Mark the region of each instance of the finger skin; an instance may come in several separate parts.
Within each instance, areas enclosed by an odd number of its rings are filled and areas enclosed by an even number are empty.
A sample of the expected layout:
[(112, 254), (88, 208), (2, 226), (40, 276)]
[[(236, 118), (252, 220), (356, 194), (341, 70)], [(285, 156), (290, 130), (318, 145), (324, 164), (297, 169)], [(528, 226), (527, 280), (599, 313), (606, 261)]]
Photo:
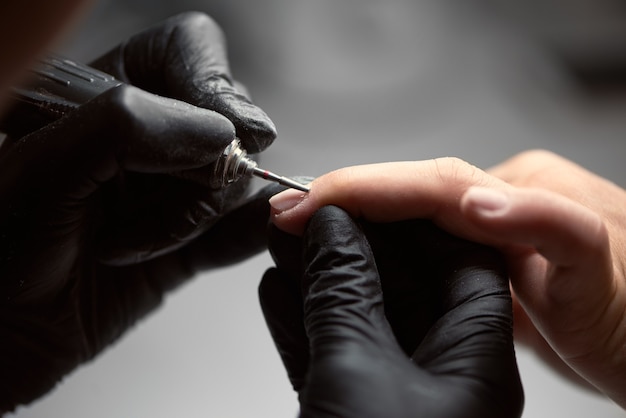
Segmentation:
[[(302, 223), (317, 206), (329, 201), (343, 207), (355, 216), (375, 221), (391, 221), (414, 218), (429, 218), (452, 233), (477, 241), (510, 249), (514, 255), (520, 249), (513, 247), (535, 248), (550, 262), (562, 269), (588, 269), (576, 273), (574, 277), (598, 274), (605, 278), (610, 278), (611, 263), (606, 230), (596, 214), (568, 199), (537, 191), (517, 191), (513, 195), (513, 188), (500, 183), (479, 170), (458, 161), (445, 159), (413, 163), (395, 163), (356, 167), (340, 170), (317, 179), (312, 183), (311, 192), (293, 209), (273, 214), (273, 221), (277, 226), (293, 233), (299, 233)], [(527, 202), (516, 211), (486, 217), (480, 222), (480, 217), (471, 215), (470, 199), (461, 200), (469, 187), (480, 184), (523, 200)], [(565, 290), (562, 285), (556, 293), (541, 287), (534, 296), (541, 299), (545, 297), (562, 297), (571, 300), (586, 294), (591, 290), (589, 284), (574, 285), (570, 282)], [(615, 291), (611, 280), (604, 283), (593, 283), (595, 297), (605, 301), (607, 294)], [(504, 221), (517, 222), (516, 234), (502, 228), (490, 231)]]
[[(274, 210), (272, 221), (277, 227), (294, 234), (301, 235), (304, 227), (313, 212), (324, 205), (336, 205), (348, 211), (352, 216), (374, 222), (387, 222), (418, 218), (429, 218), (445, 229), (463, 237), (471, 236), (475, 240), (481, 237), (480, 232), (460, 218), (459, 202), (466, 189), (472, 185), (483, 185), (498, 188), (508, 188), (506, 184), (463, 161), (455, 158), (442, 158), (433, 160), (386, 163), (349, 167), (337, 170), (315, 179), (311, 184), (311, 191), (306, 194), (288, 191), (292, 198), (303, 198), (296, 206), (288, 210)], [(276, 205), (277, 196), (270, 201), (272, 207)]]
[[(612, 282), (611, 278), (612, 266), (610, 255), (608, 234), (604, 224), (598, 215), (590, 210), (566, 198), (544, 190), (534, 189), (517, 189), (497, 194), (504, 198), (502, 207), (484, 209), (480, 204), (481, 194), (492, 192), (481, 188), (472, 188), (462, 197), (461, 210), (467, 219), (482, 228), (496, 240), (533, 248), (557, 267), (570, 269), (574, 275), (586, 276), (598, 272), (607, 282), (594, 282), (593, 286), (604, 287)], [(565, 289), (560, 289), (555, 296), (576, 299), (581, 296), (564, 293)], [(592, 289), (576, 287), (583, 294)]]
[[(618, 402), (624, 401), (622, 390), (626, 374), (626, 366), (617, 360), (622, 357), (623, 343), (626, 339), (626, 327), (623, 314), (626, 310), (626, 284), (614, 278), (614, 265), (611, 255), (609, 236), (605, 225), (596, 213), (564, 197), (545, 190), (531, 189), (514, 189), (506, 192), (503, 206), (496, 209), (485, 210), (480, 201), (486, 191), (471, 188), (461, 202), (462, 209), (466, 218), (494, 237), (506, 237), (506, 242), (534, 249), (551, 264), (544, 272), (532, 274), (522, 268), (514, 269), (511, 278), (513, 287), (520, 302), (537, 327), (564, 361)], [(518, 252), (514, 262), (520, 265)]]
[[(626, 291), (620, 261), (611, 259), (610, 243), (622, 248), (618, 237), (609, 238), (604, 221), (619, 223), (621, 218), (616, 212), (610, 212), (600, 221), (593, 200), (585, 197), (584, 191), (575, 188), (561, 196), (547, 188), (541, 193), (534, 190), (520, 190), (460, 160), (447, 158), (420, 162), (389, 163), (340, 169), (314, 180), (309, 194), (290, 192), (272, 198), (273, 221), (280, 229), (301, 235), (303, 226), (314, 210), (322, 204), (335, 204), (344, 208), (354, 216), (381, 222), (415, 218), (427, 218), (451, 233), (470, 240), (496, 246), (506, 252), (515, 290), (525, 310), (550, 343), (568, 364), (622, 405), (626, 405), (623, 390), (626, 373), (622, 352), (626, 334), (626, 323), (624, 319)], [(520, 208), (498, 214), (499, 208), (493, 200), (479, 212), (470, 198), (463, 200), (463, 196), (473, 185), (519, 199)], [(519, 185), (532, 184), (532, 173), (525, 179), (525, 173), (508, 173), (501, 165), (493, 170), (505, 179), (515, 178)], [(621, 191), (596, 180), (590, 184), (605, 199), (612, 199), (610, 194)], [(558, 186), (558, 179), (553, 172), (543, 183)], [(585, 175), (576, 169), (573, 173), (579, 181)]]

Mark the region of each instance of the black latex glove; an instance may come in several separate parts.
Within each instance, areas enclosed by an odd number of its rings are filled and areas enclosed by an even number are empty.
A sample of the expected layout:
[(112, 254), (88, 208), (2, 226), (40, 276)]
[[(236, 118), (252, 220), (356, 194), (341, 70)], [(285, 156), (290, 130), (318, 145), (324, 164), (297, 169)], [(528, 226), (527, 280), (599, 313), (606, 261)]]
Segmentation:
[[(107, 60), (130, 75), (125, 80), (130, 83), (143, 80), (142, 86), (160, 94), (158, 96), (128, 84), (108, 91), (42, 129), (4, 143), (0, 155), (0, 413), (33, 400), (52, 388), (68, 371), (97, 354), (145, 314), (157, 306), (165, 293), (200, 269), (224, 266), (255, 254), (266, 247), (267, 199), (277, 188), (266, 189), (253, 197), (245, 198), (245, 180), (221, 190), (211, 190), (201, 184), (182, 180), (167, 173), (202, 169), (214, 161), (235, 136), (235, 128), (248, 147), (258, 151), (270, 144), (274, 137), (273, 127), (265, 115), (227, 85), (229, 79), (219, 31), (206, 16), (186, 13), (131, 39), (123, 49), (124, 63), (112, 52)], [(164, 94), (216, 109), (225, 115), (170, 98)]]
[(237, 133), (247, 151), (252, 154), (260, 152), (269, 146), (275, 138), (276, 132), (273, 123), (261, 109), (251, 103), (241, 85), (233, 80), (228, 65), (226, 46), (220, 28), (206, 15), (196, 12), (188, 12), (170, 18), (161, 24), (136, 35), (90, 64), (120, 80), (156, 94), (181, 100), (204, 108), (213, 110), (227, 117), (235, 126)]
[(366, 233), (343, 211), (335, 207), (324, 207), (311, 218), (302, 242), (273, 228), (270, 247), (278, 267), (267, 271), (260, 285), (261, 304), (270, 330), (300, 401), (302, 417), (446, 417), (492, 417), (503, 418), (521, 416), (523, 397), (513, 346), (511, 300), (507, 280), (498, 256), (487, 249), (452, 238), (425, 221), (413, 221), (382, 225), (365, 225)]

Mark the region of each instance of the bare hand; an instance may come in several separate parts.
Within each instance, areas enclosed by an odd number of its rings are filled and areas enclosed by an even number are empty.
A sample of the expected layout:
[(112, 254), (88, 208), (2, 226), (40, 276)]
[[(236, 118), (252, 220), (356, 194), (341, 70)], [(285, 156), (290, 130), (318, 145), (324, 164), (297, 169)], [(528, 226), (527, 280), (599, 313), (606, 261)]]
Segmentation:
[(416, 218), (428, 218), (447, 231), (467, 239), (498, 247), (506, 254), (511, 281), (519, 302), (533, 323), (516, 318), (518, 325), (526, 325), (521, 335), (532, 336), (533, 325), (549, 345), (540, 338), (531, 340), (543, 349), (553, 350), (563, 362), (622, 406), (626, 408), (626, 361), (624, 354), (626, 343), (626, 294), (624, 251), (626, 247), (626, 195), (624, 190), (565, 159), (544, 151), (534, 151), (521, 154), (486, 172), (457, 159), (448, 158), (414, 162), (389, 163), (343, 168), (316, 179), (309, 194), (290, 191), (273, 198), (270, 202), (274, 208), (273, 222), (284, 231), (299, 234), (316, 208), (331, 204), (342, 207), (354, 216), (377, 222), (387, 222)]

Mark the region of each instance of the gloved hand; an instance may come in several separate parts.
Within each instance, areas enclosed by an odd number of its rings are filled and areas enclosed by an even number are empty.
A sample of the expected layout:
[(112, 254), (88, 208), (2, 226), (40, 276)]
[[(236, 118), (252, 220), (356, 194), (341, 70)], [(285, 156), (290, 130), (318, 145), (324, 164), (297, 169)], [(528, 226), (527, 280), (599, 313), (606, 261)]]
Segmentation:
[[(102, 67), (121, 69), (114, 74), (129, 83), (139, 84), (157, 95), (127, 84), (108, 91), (53, 123), (26, 136), (5, 141), (0, 152), (0, 341), (0, 413), (40, 397), (77, 365), (95, 356), (159, 303), (166, 292), (201, 269), (227, 265), (257, 253), (266, 247), (267, 198), (277, 190), (274, 186), (244, 200), (247, 184), (244, 180), (221, 190), (211, 190), (201, 184), (169, 175), (173, 172), (201, 171), (217, 159), (225, 146), (238, 134), (248, 148), (256, 152), (268, 146), (274, 138), (274, 128), (266, 115), (231, 86), (220, 34), (214, 23), (204, 15), (186, 13), (135, 37), (97, 63)], [(183, 98), (190, 104), (164, 96)]]
[(238, 136), (249, 153), (257, 153), (268, 147), (275, 140), (276, 132), (273, 123), (261, 109), (251, 103), (242, 85), (232, 78), (228, 64), (226, 47), (221, 30), (208, 16), (197, 12), (187, 12), (170, 18), (161, 24), (135, 35), (100, 58), (91, 63), (92, 66), (116, 77), (117, 79), (158, 95), (181, 100), (222, 114), (234, 124)]
[(302, 417), (498, 417), (519, 417), (522, 411), (523, 394), (516, 363), (513, 344), (511, 296), (499, 256), (483, 247), (452, 238), (425, 221), (418, 220), (386, 224), (363, 224), (363, 230), (340, 209), (330, 206), (318, 210), (310, 220), (302, 240), (272, 228), (269, 246), (278, 267), (266, 272), (259, 289), (262, 309), (294, 389), (298, 392)]

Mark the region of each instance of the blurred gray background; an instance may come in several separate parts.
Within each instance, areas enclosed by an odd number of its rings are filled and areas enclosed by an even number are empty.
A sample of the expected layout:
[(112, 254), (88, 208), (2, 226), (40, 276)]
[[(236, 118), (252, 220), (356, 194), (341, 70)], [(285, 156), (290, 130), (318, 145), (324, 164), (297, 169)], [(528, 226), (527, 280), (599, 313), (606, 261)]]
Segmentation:
[[(275, 120), (280, 134), (276, 143), (262, 156), (263, 166), (287, 175), (317, 175), (342, 166), (374, 162), (456, 156), (485, 168), (528, 148), (546, 148), (568, 157), (625, 187), (626, 175), (622, 160), (626, 150), (626, 3), (620, 0), (217, 0), (179, 0), (172, 2), (149, 0), (101, 0), (59, 48), (73, 59), (89, 61), (134, 33), (182, 10), (203, 10), (215, 18), (226, 32), (234, 76), (248, 86), (255, 100)], [(37, 417), (295, 417), (298, 405), (263, 321), (256, 294), (258, 280), (272, 261), (266, 253), (235, 267), (202, 274), (169, 296), (161, 309), (134, 328), (117, 344), (91, 363), (76, 371), (45, 398), (13, 415), (18, 418)], [(527, 398), (524, 417), (622, 417), (625, 413), (603, 398), (579, 390), (556, 377), (523, 348), (517, 348)]]

